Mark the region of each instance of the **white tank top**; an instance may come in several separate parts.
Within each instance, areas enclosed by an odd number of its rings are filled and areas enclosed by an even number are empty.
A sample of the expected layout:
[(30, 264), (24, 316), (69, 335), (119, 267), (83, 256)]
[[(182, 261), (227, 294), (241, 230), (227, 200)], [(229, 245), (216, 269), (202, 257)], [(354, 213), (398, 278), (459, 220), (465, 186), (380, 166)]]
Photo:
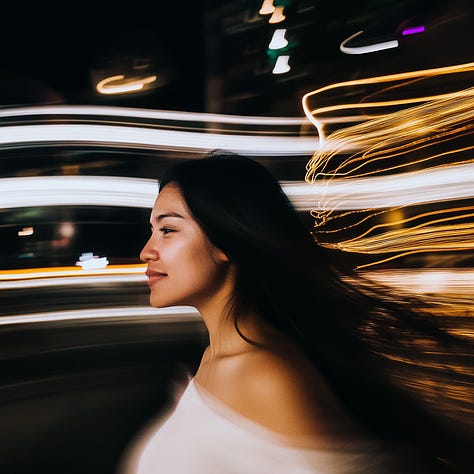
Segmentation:
[(204, 392), (191, 380), (175, 409), (167, 419), (141, 444), (127, 473), (146, 474), (321, 474), (342, 474), (358, 472), (389, 472), (385, 469), (380, 469), (380, 458), (371, 456), (369, 452), (339, 451), (335, 452), (295, 448), (281, 443), (281, 436), (236, 413), (221, 402)]

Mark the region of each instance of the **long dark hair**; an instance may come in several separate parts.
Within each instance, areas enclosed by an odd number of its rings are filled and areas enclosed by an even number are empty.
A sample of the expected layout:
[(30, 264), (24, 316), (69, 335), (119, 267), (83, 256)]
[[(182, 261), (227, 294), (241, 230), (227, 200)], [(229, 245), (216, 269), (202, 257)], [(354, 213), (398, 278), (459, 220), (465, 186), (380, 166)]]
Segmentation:
[(381, 438), (412, 443), (441, 460), (439, 466), (461, 473), (467, 464), (465, 437), (450, 432), (450, 425), (434, 416), (425, 406), (396, 384), (388, 362), (380, 354), (380, 344), (393, 345), (399, 335), (398, 350), (405, 351), (404, 357), (410, 357), (409, 350), (414, 350), (413, 341), (421, 335), (450, 347), (456, 346), (456, 341), (438, 328), (428, 324), (405, 304), (357, 290), (348, 283), (350, 277), (358, 277), (349, 273), (342, 274), (328, 251), (317, 246), (309, 231), (272, 174), (258, 162), (243, 156), (217, 151), (205, 157), (178, 163), (167, 169), (160, 180), (160, 191), (170, 182), (178, 186), (192, 214), (214, 246), (222, 250), (235, 265), (237, 274), (231, 314), (237, 329), (239, 320), (250, 310), (255, 311), (275, 328), (292, 338), (325, 376), (347, 408), (373, 433)]

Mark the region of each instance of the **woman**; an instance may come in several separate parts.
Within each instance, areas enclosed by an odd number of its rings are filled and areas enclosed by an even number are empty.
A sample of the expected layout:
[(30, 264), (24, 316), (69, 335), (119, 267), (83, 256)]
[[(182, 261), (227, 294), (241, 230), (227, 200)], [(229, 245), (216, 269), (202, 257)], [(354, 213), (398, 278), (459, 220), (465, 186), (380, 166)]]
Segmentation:
[[(150, 217), (152, 234), (139, 256), (146, 263), (151, 305), (157, 307), (187, 305), (197, 307), (209, 332), (209, 342), (197, 371), (187, 387), (175, 410), (147, 441), (134, 469), (140, 474), (157, 473), (248, 473), (379, 472), (433, 472), (448, 464), (429, 461), (430, 455), (438, 447), (428, 435), (436, 424), (412, 402), (392, 386), (384, 375), (382, 362), (361, 340), (360, 330), (374, 304), (371, 298), (355, 292), (343, 283), (326, 253), (317, 246), (273, 176), (257, 162), (234, 154), (214, 153), (206, 158), (186, 161), (172, 166), (161, 179), (159, 193)], [(414, 440), (419, 442), (419, 458), (399, 455)], [(426, 466), (423, 448), (428, 446)], [(389, 457), (388, 440), (394, 447)]]

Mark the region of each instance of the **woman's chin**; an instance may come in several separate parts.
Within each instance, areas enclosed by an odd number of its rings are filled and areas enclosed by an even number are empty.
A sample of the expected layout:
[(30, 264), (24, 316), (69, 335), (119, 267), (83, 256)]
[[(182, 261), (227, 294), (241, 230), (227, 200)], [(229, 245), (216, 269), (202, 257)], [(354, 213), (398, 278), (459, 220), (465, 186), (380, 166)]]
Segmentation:
[(173, 305), (162, 303), (164, 302), (152, 300), (150, 297), (150, 305), (155, 308), (163, 308), (168, 306), (172, 306)]
[(174, 306), (180, 306), (178, 305), (180, 304), (173, 300), (157, 297), (152, 294), (151, 293), (149, 300), (151, 306), (155, 308), (162, 308)]

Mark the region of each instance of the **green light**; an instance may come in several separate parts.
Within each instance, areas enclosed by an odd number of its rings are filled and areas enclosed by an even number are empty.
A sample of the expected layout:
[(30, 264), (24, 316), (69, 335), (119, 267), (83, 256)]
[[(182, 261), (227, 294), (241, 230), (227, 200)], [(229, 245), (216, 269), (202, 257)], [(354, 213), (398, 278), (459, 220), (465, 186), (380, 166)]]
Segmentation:
[(291, 5), (292, 1), (293, 0), (274, 0), (273, 4), (274, 4), (275, 8), (277, 6), (287, 7)]

